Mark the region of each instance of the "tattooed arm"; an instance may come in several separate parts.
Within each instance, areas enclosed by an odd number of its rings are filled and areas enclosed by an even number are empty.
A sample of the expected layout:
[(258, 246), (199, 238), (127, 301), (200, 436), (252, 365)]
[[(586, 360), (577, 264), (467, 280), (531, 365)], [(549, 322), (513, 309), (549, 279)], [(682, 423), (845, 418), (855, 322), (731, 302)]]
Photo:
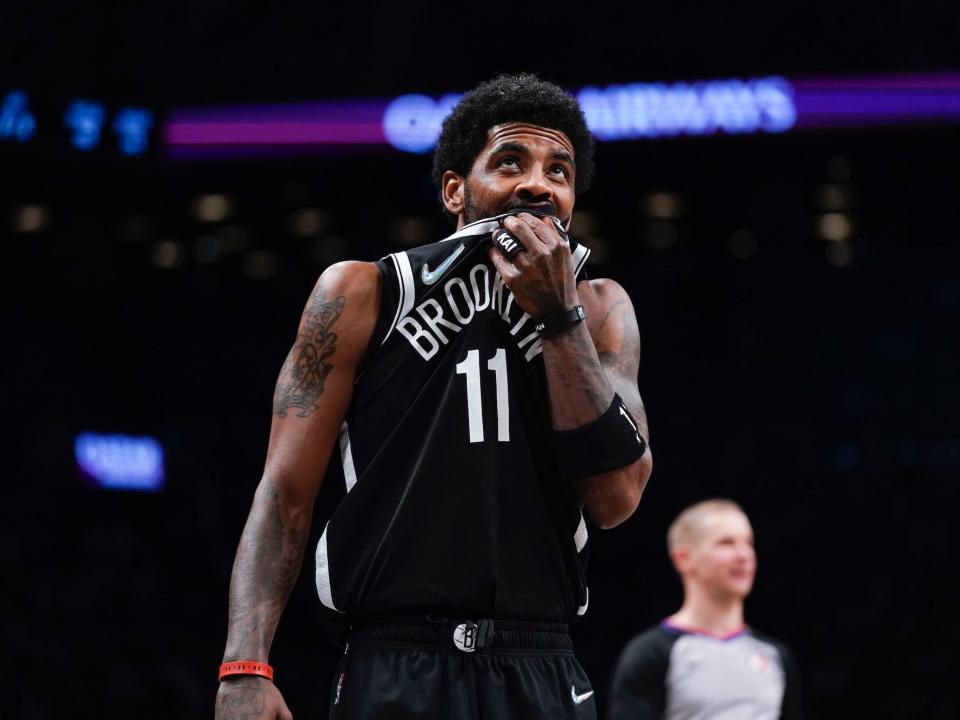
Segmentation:
[[(337, 435), (350, 401), (357, 368), (372, 333), (379, 306), (380, 274), (373, 264), (349, 262), (331, 266), (321, 276), (305, 307), (295, 341), (279, 374), (273, 401), (273, 418), (265, 468), (239, 544), (230, 585), (229, 622), (224, 661), (247, 660), (268, 661), (269, 651), (279, 619), (301, 568), (316, 494), (320, 488)], [(216, 715), (219, 720), (291, 718), (279, 691), (270, 681), (257, 677), (242, 676), (223, 680), (217, 696)]]
[[(542, 342), (553, 428), (566, 430), (584, 425), (596, 419), (608, 409), (615, 393), (619, 394), (638, 423), (640, 434), (649, 441), (647, 421), (637, 385), (640, 351), (640, 340), (633, 308), (623, 287), (610, 280), (575, 283), (570, 247), (562, 241), (550, 221), (522, 214), (504, 220), (504, 226), (520, 239), (526, 249), (511, 262), (494, 249), (490, 251), (491, 260), (525, 312), (536, 318), (554, 309), (584, 305), (588, 320)], [(602, 528), (610, 528), (626, 520), (635, 510), (652, 469), (652, 457), (649, 447), (642, 457), (626, 467), (578, 480), (577, 489), (594, 522)]]
[[(619, 394), (636, 422), (641, 436), (649, 443), (649, 429), (645, 410), (637, 384), (640, 356), (640, 337), (633, 306), (625, 290), (613, 280), (603, 279), (578, 283), (579, 297), (587, 312), (586, 325), (563, 334), (555, 340), (545, 342), (545, 360), (547, 356), (547, 342), (564, 346), (551, 348), (551, 354), (570, 392), (561, 394), (563, 400), (580, 397), (580, 403), (574, 402), (565, 416), (568, 427), (576, 427), (598, 417), (608, 408), (614, 393)], [(600, 527), (612, 527), (627, 519), (636, 508), (653, 468), (652, 454), (649, 445), (643, 456), (629, 466), (576, 481), (578, 489), (593, 519)], [(596, 392), (596, 388), (604, 386), (605, 379), (610, 395)]]

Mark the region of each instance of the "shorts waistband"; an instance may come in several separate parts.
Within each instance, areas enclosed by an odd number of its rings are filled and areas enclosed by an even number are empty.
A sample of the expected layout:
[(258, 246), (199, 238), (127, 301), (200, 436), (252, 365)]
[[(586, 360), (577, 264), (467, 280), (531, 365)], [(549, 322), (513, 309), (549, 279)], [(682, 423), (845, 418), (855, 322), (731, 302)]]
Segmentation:
[(479, 650), (494, 650), (572, 651), (572, 642), (567, 624), (452, 618), (431, 616), (416, 618), (398, 618), (367, 620), (357, 624), (351, 631), (347, 639), (349, 643), (360, 642), (393, 642), (439, 648), (451, 648), (467, 653)]

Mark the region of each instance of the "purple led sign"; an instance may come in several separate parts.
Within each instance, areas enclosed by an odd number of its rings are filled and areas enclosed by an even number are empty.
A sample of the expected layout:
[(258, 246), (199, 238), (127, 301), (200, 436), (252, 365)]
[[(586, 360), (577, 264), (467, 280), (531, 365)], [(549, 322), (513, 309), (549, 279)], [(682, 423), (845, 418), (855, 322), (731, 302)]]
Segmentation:
[(337, 101), (288, 104), (190, 108), (173, 110), (163, 128), (164, 143), (175, 157), (191, 157), (247, 150), (259, 154), (265, 151), (293, 154), (312, 148), (351, 146), (390, 146), (383, 132), (383, 114), (389, 100), (363, 100), (359, 101)]
[(888, 125), (887, 126), (960, 122), (960, 72), (916, 76), (899, 76), (805, 79), (792, 82), (798, 113), (797, 126), (801, 128), (822, 128)]
[[(666, 137), (788, 132), (793, 130), (960, 122), (960, 72), (906, 76), (874, 76), (789, 80), (778, 77), (700, 81), (692, 83), (638, 83), (584, 88), (576, 93), (595, 136), (602, 142)], [(461, 96), (452, 93), (437, 99), (424, 95), (405, 95), (390, 100), (380, 99), (181, 109), (172, 111), (162, 131), (169, 152), (173, 157), (221, 156), (239, 154), (293, 154), (351, 148), (426, 153), (434, 147), (442, 121)]]

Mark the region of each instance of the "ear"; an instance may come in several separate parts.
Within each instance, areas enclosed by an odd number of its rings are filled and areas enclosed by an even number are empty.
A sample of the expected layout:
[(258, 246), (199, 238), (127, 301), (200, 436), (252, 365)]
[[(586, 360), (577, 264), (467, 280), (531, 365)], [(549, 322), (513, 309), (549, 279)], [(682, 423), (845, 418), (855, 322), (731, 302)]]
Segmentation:
[(441, 199), (447, 211), (454, 215), (460, 216), (464, 209), (464, 191), (466, 180), (453, 171), (448, 170), (444, 172), (441, 182)]
[(676, 545), (670, 552), (670, 557), (676, 570), (680, 575), (684, 575), (688, 568), (690, 563), (690, 549), (684, 545)]

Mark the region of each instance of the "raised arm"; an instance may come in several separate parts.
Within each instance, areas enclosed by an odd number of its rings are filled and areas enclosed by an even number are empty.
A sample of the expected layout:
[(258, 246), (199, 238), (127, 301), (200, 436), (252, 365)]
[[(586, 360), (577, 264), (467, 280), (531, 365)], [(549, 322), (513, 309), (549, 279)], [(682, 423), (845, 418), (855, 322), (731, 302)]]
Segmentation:
[[(379, 272), (373, 264), (349, 262), (331, 266), (320, 276), (303, 312), (297, 336), (280, 372), (273, 399), (273, 417), (265, 467), (238, 548), (230, 584), (229, 621), (224, 661), (245, 660), (267, 662), (275, 630), (302, 564), (315, 499), (320, 487), (342, 422), (350, 402), (357, 369), (373, 331), (379, 305)], [(216, 713), (218, 720), (238, 718), (272, 720), (291, 716), (273, 683), (260, 677), (238, 676), (225, 679), (218, 690)]]
[[(538, 317), (557, 309), (583, 305), (588, 320), (543, 341), (543, 355), (547, 379), (553, 428), (559, 432), (587, 426), (608, 411), (616, 393), (620, 395), (645, 443), (649, 440), (646, 416), (637, 385), (640, 351), (640, 339), (632, 306), (624, 289), (610, 280), (576, 283), (569, 246), (562, 241), (551, 222), (523, 214), (504, 220), (504, 225), (527, 248), (511, 262), (495, 250), (491, 250), (491, 259), (523, 309), (532, 316)], [(640, 458), (619, 468), (576, 479), (577, 489), (594, 522), (602, 528), (614, 527), (628, 518), (635, 510), (652, 469), (652, 456), (648, 446)]]
[[(633, 305), (625, 290), (616, 282), (606, 279), (578, 283), (579, 296), (587, 311), (586, 329), (604, 377), (613, 392), (620, 396), (636, 423), (639, 435), (649, 444), (649, 429), (646, 414), (637, 383), (640, 358), (640, 337)], [(648, 445), (642, 456), (632, 464), (609, 472), (576, 481), (581, 496), (590, 511), (592, 519), (601, 527), (612, 527), (627, 519), (636, 508), (653, 468), (652, 453)], [(593, 355), (579, 337), (568, 340), (584, 357), (580, 392), (589, 394), (589, 388), (603, 383), (595, 376), (596, 368), (592, 362)], [(577, 383), (569, 389), (573, 395), (577, 395)], [(585, 408), (581, 406), (578, 419), (585, 415)]]

